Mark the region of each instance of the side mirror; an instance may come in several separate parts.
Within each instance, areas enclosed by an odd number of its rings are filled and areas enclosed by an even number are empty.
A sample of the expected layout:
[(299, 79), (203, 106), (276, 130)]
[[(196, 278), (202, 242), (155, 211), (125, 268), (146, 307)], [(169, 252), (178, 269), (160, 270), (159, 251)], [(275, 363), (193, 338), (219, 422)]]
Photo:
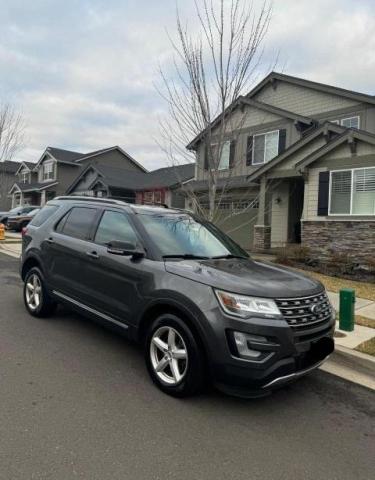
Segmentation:
[(107, 245), (107, 252), (115, 255), (130, 256), (134, 258), (140, 258), (144, 256), (144, 250), (137, 249), (136, 245), (130, 242), (114, 241), (110, 241)]

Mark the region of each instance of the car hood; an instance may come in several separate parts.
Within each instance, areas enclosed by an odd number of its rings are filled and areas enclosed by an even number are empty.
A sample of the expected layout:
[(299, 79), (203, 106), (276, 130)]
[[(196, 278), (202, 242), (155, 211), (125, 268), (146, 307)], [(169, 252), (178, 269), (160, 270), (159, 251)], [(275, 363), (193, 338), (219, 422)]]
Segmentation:
[(220, 289), (242, 294), (271, 298), (283, 298), (305, 296), (316, 294), (324, 288), (320, 282), (290, 269), (266, 262), (259, 262), (248, 259), (211, 259), (209, 260), (201, 260), (165, 261), (165, 267), (167, 272)]

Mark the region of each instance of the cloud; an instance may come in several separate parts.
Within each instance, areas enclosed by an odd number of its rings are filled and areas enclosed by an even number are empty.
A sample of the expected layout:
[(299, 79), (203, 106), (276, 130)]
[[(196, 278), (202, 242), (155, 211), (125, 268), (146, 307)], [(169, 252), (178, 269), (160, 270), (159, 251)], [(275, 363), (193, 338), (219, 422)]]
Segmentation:
[[(0, 21), (0, 99), (15, 103), (23, 111), (27, 125), (27, 146), (18, 159), (36, 161), (47, 145), (86, 151), (118, 144), (148, 168), (156, 168), (167, 163), (165, 156), (155, 141), (158, 136), (158, 119), (166, 109), (165, 103), (159, 96), (154, 86), (158, 81), (158, 64), (171, 65), (172, 51), (165, 29), (174, 32), (175, 0), (80, 0), (66, 0), (62, 2), (50, 0), (2, 0)], [(280, 50), (278, 68), (287, 73), (319, 81), (372, 93), (372, 79), (375, 73), (374, 56), (375, 39), (372, 35), (375, 25), (375, 18), (371, 12), (372, 2), (336, 0), (275, 0), (273, 19), (267, 40), (266, 66)], [(194, 3), (181, 0), (182, 16), (196, 29), (193, 15)]]

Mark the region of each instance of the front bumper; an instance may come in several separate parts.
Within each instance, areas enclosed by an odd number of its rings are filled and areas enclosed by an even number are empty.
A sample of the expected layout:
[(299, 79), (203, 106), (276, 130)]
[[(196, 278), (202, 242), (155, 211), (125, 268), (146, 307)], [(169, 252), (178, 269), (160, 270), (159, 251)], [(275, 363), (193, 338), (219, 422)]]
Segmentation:
[[(211, 360), (211, 372), (214, 384), (221, 390), (234, 395), (247, 397), (262, 396), (279, 387), (293, 381), (317, 368), (327, 358), (334, 348), (333, 337), (335, 325), (334, 311), (328, 319), (317, 326), (307, 326), (302, 329), (294, 329), (282, 318), (277, 319), (253, 318), (244, 320), (231, 317), (223, 313), (219, 307), (205, 313), (211, 327), (210, 338), (208, 342), (210, 351), (209, 356)], [(240, 358), (231, 341), (231, 336), (234, 330), (255, 336), (255, 341), (250, 342), (250, 348), (263, 352), (259, 359), (252, 360)], [(261, 342), (256, 342), (256, 336), (263, 337)]]

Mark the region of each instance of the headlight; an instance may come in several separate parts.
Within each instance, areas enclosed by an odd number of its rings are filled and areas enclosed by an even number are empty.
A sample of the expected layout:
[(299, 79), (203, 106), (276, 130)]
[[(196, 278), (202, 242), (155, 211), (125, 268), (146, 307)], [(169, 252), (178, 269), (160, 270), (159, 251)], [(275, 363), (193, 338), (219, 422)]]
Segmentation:
[(281, 314), (276, 304), (273, 300), (263, 298), (246, 296), (227, 292), (219, 290), (215, 290), (216, 295), (221, 306), (226, 313), (244, 318), (250, 317), (253, 314), (261, 314), (267, 316), (281, 315)]

